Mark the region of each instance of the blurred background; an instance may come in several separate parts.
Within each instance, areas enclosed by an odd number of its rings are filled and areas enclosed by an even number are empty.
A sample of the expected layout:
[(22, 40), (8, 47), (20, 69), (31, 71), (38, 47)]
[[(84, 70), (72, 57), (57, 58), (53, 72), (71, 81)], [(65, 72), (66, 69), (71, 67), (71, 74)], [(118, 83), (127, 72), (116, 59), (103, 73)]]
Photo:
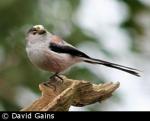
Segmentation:
[(119, 81), (121, 84), (119, 89), (114, 93), (112, 97), (103, 102), (90, 105), (82, 108), (76, 107), (71, 107), (70, 110), (74, 111), (131, 111), (150, 110), (150, 39), (150, 0), (28, 0), (24, 1), (20, 0), (1, 0), (0, 3), (0, 111), (9, 111), (18, 110), (30, 104), (41, 95), (38, 88), (38, 84), (48, 79), (50, 73), (39, 70), (30, 63), (25, 52), (25, 36), (28, 29), (32, 26), (38, 24), (42, 24), (51, 32), (60, 36), (67, 41), (93, 57), (136, 68), (142, 70), (140, 78), (131, 75), (124, 72), (97, 65), (79, 64), (64, 73), (69, 77), (75, 79), (82, 79), (94, 82), (94, 83), (111, 82), (115, 82)]

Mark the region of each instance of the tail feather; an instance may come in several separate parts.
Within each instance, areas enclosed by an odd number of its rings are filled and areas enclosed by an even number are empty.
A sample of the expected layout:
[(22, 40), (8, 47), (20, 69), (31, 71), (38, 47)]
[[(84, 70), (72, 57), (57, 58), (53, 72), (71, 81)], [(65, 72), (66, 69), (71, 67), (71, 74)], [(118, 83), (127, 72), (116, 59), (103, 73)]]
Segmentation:
[(98, 59), (90, 58), (86, 58), (85, 57), (84, 62), (95, 64), (99, 64), (109, 67), (124, 71), (133, 75), (140, 77), (139, 73), (136, 71), (140, 71), (139, 70), (132, 68), (128, 67), (113, 63), (105, 61)]

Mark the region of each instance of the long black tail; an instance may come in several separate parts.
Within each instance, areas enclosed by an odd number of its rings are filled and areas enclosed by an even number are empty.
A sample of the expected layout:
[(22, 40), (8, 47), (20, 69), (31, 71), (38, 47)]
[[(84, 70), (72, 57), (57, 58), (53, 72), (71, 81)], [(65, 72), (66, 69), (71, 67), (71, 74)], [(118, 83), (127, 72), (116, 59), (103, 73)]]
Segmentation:
[(95, 64), (99, 64), (109, 67), (115, 68), (119, 70), (121, 70), (136, 76), (140, 77), (139, 73), (136, 71), (140, 71), (139, 70), (132, 68), (128, 67), (113, 63), (105, 61), (98, 59), (90, 58), (86, 58), (85, 57), (84, 62)]

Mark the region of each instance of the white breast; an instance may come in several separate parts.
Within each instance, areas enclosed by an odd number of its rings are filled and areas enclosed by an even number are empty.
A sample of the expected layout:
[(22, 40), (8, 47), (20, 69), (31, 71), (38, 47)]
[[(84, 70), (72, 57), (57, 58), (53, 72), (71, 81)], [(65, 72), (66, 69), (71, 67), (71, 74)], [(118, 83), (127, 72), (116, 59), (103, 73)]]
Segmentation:
[(35, 43), (33, 44), (28, 44), (26, 48), (26, 51), (28, 56), (30, 60), (33, 64), (38, 66), (38, 65), (42, 63), (44, 58), (44, 46), (46, 46), (41, 43)]
[(49, 71), (56, 72), (60, 72), (65, 70), (72, 65), (80, 61), (79, 58), (72, 57), (71, 55), (59, 53), (54, 52), (49, 49), (47, 45), (44, 45), (44, 43), (43, 43), (36, 45), (37, 44), (32, 44), (27, 46), (26, 50), (29, 58), (32, 63), (38, 67), (40, 67), (42, 69)]

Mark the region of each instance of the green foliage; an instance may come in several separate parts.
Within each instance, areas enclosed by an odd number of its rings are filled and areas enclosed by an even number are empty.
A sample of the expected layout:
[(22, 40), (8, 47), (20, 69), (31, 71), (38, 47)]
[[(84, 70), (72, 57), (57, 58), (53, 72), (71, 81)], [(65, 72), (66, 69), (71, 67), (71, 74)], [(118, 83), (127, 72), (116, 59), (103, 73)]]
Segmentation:
[(137, 21), (138, 14), (139, 15), (143, 12), (149, 12), (150, 8), (149, 10), (149, 7), (144, 4), (139, 0), (120, 0), (122, 1), (127, 5), (129, 9), (128, 18), (127, 17), (126, 21), (123, 22), (121, 26), (122, 27), (127, 30), (130, 36), (132, 37), (133, 41), (131, 43), (131, 50), (133, 50), (135, 52), (140, 52), (140, 45), (137, 44), (139, 40), (137, 39), (140, 34), (141, 36), (144, 35), (144, 29), (142, 25), (138, 23), (140, 22)]

